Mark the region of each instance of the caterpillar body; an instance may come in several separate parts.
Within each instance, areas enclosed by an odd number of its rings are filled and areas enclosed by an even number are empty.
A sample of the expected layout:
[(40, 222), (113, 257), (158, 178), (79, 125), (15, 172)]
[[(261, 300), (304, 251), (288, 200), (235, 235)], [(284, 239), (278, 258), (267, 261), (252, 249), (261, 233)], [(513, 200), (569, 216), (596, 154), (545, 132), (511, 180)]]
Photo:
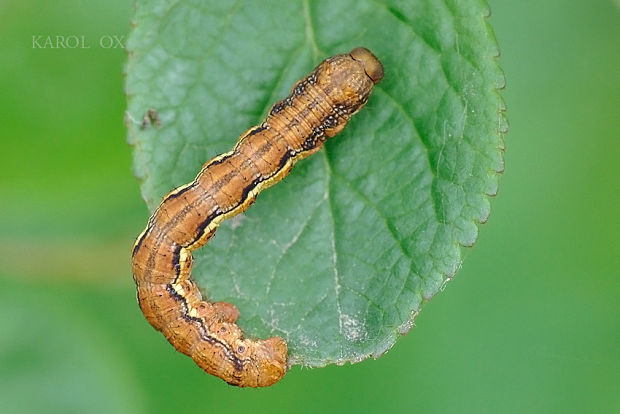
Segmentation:
[(332, 137), (342, 130), (350, 118), (365, 105), (375, 84), (383, 78), (383, 67), (376, 57), (365, 48), (357, 48), (348, 53), (327, 58), (307, 76), (296, 83), (288, 97), (276, 103), (271, 109), (265, 121), (243, 133), (230, 152), (217, 156), (206, 163), (193, 181), (175, 189), (165, 196), (149, 220), (146, 228), (135, 242), (132, 255), (132, 267), (140, 308), (150, 324), (162, 333), (177, 350), (189, 356), (207, 373), (217, 376), (232, 385), (256, 387), (269, 386), (280, 380), (287, 370), (287, 345), (283, 338), (275, 337), (264, 340), (245, 338), (236, 321), (240, 313), (234, 305), (223, 302), (212, 303), (205, 300), (190, 276), (192, 261), (191, 251), (204, 245), (213, 235), (221, 222), (246, 210), (262, 190), (275, 184), (286, 176), (296, 162), (318, 151), (328, 137)]

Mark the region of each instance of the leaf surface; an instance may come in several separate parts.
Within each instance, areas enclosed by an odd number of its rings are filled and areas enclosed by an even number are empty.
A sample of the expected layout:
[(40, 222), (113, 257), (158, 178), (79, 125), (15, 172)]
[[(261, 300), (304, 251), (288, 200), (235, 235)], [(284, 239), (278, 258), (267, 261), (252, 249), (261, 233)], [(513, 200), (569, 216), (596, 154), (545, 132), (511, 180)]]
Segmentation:
[[(129, 140), (134, 146), (134, 171), (142, 183), (142, 194), (152, 212), (168, 191), (193, 179), (205, 161), (232, 148), (239, 134), (262, 121), (272, 104), (287, 95), (292, 85), (325, 58), (364, 45), (379, 57), (386, 72), (366, 107), (317, 154), (299, 163), (285, 180), (263, 193), (247, 212), (221, 225), (212, 241), (193, 253), (196, 260), (192, 275), (208, 299), (234, 303), (241, 311), (239, 323), (248, 336), (263, 338), (278, 334), (288, 341), (291, 363), (313, 366), (357, 361), (386, 352), (399, 335), (408, 331), (423, 303), (435, 295), (460, 267), (462, 246), (471, 246), (478, 236), (478, 225), (489, 216), (489, 197), (496, 194), (498, 174), (503, 170), (504, 105), (498, 91), (505, 83), (496, 59), (499, 51), (487, 18), (489, 11), (485, 2), (473, 0), (243, 2), (138, 0), (128, 50), (127, 80)], [(157, 110), (157, 122), (142, 122), (148, 109)]]

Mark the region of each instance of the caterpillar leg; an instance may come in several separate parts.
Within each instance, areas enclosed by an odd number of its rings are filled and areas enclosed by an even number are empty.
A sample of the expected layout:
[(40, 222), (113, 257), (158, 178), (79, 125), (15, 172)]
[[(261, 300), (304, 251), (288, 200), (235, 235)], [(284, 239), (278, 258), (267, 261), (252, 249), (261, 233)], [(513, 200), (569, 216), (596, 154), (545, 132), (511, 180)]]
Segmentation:
[(214, 302), (213, 305), (216, 315), (218, 319), (224, 322), (235, 323), (239, 316), (239, 311), (235, 305), (225, 302)]

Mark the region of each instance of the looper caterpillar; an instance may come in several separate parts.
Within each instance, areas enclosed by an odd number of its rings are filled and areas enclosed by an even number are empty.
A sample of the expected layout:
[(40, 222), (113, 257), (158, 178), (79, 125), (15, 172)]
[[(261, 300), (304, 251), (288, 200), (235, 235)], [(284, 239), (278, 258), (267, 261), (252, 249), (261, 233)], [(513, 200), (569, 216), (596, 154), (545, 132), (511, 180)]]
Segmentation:
[(287, 370), (287, 344), (282, 338), (274, 337), (264, 340), (245, 339), (236, 322), (239, 312), (234, 305), (223, 302), (212, 303), (204, 300), (190, 276), (192, 261), (191, 251), (204, 245), (213, 235), (221, 222), (246, 210), (262, 190), (275, 184), (286, 176), (296, 162), (318, 151), (326, 140), (342, 130), (350, 118), (366, 104), (374, 85), (383, 78), (383, 67), (374, 55), (365, 48), (355, 48), (348, 54), (336, 55), (323, 61), (307, 76), (296, 83), (288, 97), (276, 103), (271, 109), (265, 121), (243, 133), (231, 151), (215, 157), (205, 164), (194, 181), (173, 190), (165, 196), (133, 246), (132, 267), (140, 307), (152, 327), (162, 332), (176, 349), (189, 356), (205, 371), (233, 385), (254, 387), (269, 386), (280, 380)]

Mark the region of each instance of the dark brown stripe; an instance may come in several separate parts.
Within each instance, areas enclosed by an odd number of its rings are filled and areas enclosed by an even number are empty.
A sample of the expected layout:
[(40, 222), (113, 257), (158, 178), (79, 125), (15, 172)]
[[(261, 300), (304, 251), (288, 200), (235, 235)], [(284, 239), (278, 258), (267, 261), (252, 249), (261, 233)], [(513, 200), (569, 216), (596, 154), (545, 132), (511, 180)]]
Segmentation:
[(133, 248), (132, 257), (135, 256), (136, 253), (140, 248), (146, 236), (150, 231), (151, 227), (147, 227), (147, 228), (140, 236), (136, 241)]
[(179, 197), (184, 194), (188, 191), (192, 190), (195, 187), (197, 183), (196, 181), (193, 181), (185, 187), (175, 193), (170, 194), (162, 200), (162, 203), (167, 200), (172, 199)]
[(180, 295), (171, 284), (166, 285), (166, 289), (172, 298), (177, 301), (180, 302), (183, 308), (183, 317), (185, 321), (197, 323), (199, 325), (201, 332), (201, 338), (208, 342), (210, 344), (220, 346), (225, 352), (229, 360), (232, 361), (237, 371), (243, 371), (243, 361), (236, 356), (232, 350), (228, 347), (226, 343), (210, 335), (207, 328), (204, 323), (204, 321), (200, 318), (189, 315), (189, 306), (184, 296)]
[(196, 243), (200, 238), (204, 236), (206, 229), (213, 220), (220, 215), (225, 214), (222, 210), (218, 208), (217, 210), (206, 217), (206, 219), (201, 222), (197, 228), (197, 234), (196, 238), (183, 247), (187, 247)]

